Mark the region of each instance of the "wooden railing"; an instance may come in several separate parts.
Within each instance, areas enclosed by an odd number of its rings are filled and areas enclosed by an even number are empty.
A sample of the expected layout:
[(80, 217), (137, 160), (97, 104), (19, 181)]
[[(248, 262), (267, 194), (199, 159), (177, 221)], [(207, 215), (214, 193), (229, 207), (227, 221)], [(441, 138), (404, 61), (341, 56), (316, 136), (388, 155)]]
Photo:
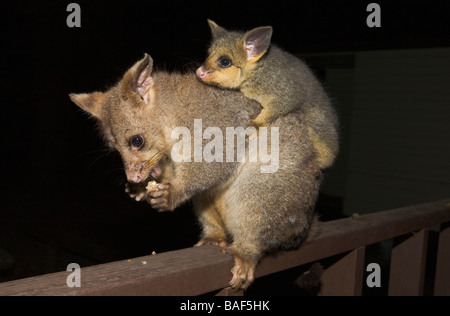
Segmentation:
[[(401, 237), (401, 242), (395, 242), (390, 255), (388, 295), (423, 295), (425, 280), (426, 262), (435, 262), (434, 277), (432, 281), (433, 295), (450, 295), (450, 213), (450, 199), (439, 201), (320, 223), (320, 233), (297, 250), (289, 251), (281, 251), (264, 258), (256, 268), (256, 278), (310, 263), (316, 262), (335, 255), (343, 254), (339, 259), (324, 270), (322, 277), (321, 295), (361, 295), (363, 288), (366, 284), (365, 274), (367, 274), (365, 256), (367, 246), (397, 237)], [(80, 272), (80, 287), (68, 287), (66, 280), (71, 272), (60, 272), (8, 282), (0, 284), (0, 295), (197, 295), (216, 291), (220, 295), (238, 295), (244, 293), (232, 291), (226, 286), (231, 277), (230, 270), (233, 265), (233, 258), (214, 246), (194, 247), (121, 261), (81, 268)], [(439, 224), (437, 246), (434, 260), (429, 260), (427, 256), (429, 229)]]

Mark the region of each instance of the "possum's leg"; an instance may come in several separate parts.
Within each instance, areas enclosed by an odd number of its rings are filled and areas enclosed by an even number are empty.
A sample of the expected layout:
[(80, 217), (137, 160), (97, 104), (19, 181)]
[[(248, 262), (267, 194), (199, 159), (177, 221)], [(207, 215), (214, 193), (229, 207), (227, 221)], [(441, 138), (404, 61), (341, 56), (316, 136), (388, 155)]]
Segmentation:
[(286, 104), (277, 99), (277, 97), (273, 95), (258, 95), (260, 94), (250, 96), (245, 94), (247, 96), (261, 103), (262, 109), (261, 111), (255, 119), (251, 120), (251, 123), (253, 126), (260, 127), (268, 126), (278, 118), (284, 116), (293, 110), (300, 107), (300, 105), (291, 102), (288, 104)]
[(251, 125), (255, 126), (256, 127), (261, 127), (268, 126), (276, 117), (269, 109), (263, 108), (262, 110), (255, 119), (251, 120)]
[(210, 244), (219, 246), (224, 249), (227, 245), (227, 236), (224, 224), (219, 211), (216, 206), (212, 198), (207, 194), (203, 194), (194, 200), (194, 208), (197, 216), (202, 225), (202, 239), (194, 246), (200, 246)]
[[(229, 207), (227, 210), (227, 226), (233, 241), (230, 246), (226, 248), (227, 253), (231, 254), (234, 258), (235, 265), (231, 270), (232, 278), (228, 285), (235, 289), (246, 289), (254, 280), (254, 274), (256, 266), (264, 254), (268, 247), (264, 243), (263, 236), (266, 226), (265, 220), (261, 218), (265, 216), (260, 208), (256, 207), (252, 202), (244, 201), (243, 196), (235, 201), (229, 200)], [(277, 223), (269, 223), (273, 225)]]
[[(301, 116), (288, 115), (274, 121), (273, 126), (279, 126), (279, 169), (273, 173), (261, 173), (261, 166), (267, 165), (262, 162), (256, 163), (244, 162), (241, 166), (234, 181), (225, 194), (226, 216), (223, 217), (228, 231), (234, 242), (226, 250), (235, 257), (235, 265), (231, 271), (233, 276), (229, 284), (234, 288), (246, 288), (253, 282), (255, 268), (262, 257), (267, 253), (281, 249), (292, 249), (299, 245), (307, 235), (313, 217), (315, 200), (316, 200), (321, 179), (321, 172), (317, 166), (313, 149), (307, 134), (307, 127)], [(271, 139), (269, 145), (272, 151)], [(290, 128), (281, 128), (288, 125)]]

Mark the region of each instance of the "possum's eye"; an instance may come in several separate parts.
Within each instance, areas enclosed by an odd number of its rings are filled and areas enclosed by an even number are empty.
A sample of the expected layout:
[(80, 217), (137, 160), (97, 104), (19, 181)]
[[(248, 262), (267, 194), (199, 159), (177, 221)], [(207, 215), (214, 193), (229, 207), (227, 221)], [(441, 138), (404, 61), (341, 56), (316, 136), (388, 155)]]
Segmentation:
[(217, 60), (219, 66), (223, 68), (227, 68), (231, 66), (232, 65), (232, 61), (229, 57), (223, 56), (219, 58), (218, 61)]
[(138, 149), (142, 148), (145, 142), (145, 140), (143, 136), (141, 135), (136, 135), (130, 138), (130, 144), (133, 150), (134, 149)]

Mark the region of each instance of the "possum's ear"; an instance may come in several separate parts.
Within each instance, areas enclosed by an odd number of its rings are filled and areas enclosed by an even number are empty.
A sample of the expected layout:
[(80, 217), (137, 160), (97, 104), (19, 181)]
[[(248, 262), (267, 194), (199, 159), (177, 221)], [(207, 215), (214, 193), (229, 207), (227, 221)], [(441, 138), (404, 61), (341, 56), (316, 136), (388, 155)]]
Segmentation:
[(211, 31), (213, 38), (222, 34), (226, 33), (227, 31), (222, 27), (217, 24), (213, 21), (209, 19), (207, 21)]
[(102, 106), (104, 98), (104, 93), (99, 92), (76, 94), (69, 94), (70, 99), (77, 105), (82, 109), (96, 118), (100, 119), (101, 111)]
[(133, 90), (139, 94), (146, 104), (150, 103), (149, 102), (151, 89), (153, 86), (153, 79), (151, 75), (153, 70), (153, 59), (147, 54), (144, 55), (146, 56), (133, 67), (137, 67), (133, 77)]
[(269, 26), (265, 27), (259, 27), (245, 33), (243, 37), (243, 44), (244, 48), (247, 52), (247, 59), (250, 60), (257, 61), (267, 50), (269, 48), (272, 34), (272, 27)]

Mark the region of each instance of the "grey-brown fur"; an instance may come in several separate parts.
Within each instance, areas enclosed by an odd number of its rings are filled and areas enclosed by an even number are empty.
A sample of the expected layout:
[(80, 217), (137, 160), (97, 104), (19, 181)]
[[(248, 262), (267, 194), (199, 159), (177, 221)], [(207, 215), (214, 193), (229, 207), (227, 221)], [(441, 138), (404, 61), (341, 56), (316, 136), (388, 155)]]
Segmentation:
[[(213, 37), (211, 45), (208, 50), (209, 56), (203, 65), (197, 70), (197, 74), (203, 82), (225, 88), (237, 89), (249, 98), (258, 101), (264, 109), (253, 121), (257, 126), (264, 126), (271, 123), (275, 119), (295, 110), (302, 110), (305, 114), (305, 119), (308, 126), (308, 134), (314, 146), (319, 166), (323, 169), (330, 167), (333, 163), (338, 152), (339, 145), (338, 134), (338, 121), (336, 113), (324, 89), (307, 65), (298, 58), (269, 42), (272, 32), (272, 27), (259, 27), (245, 33), (225, 30), (212, 21), (208, 20)], [(220, 60), (224, 55), (231, 60), (231, 66), (224, 67), (220, 65)], [(249, 47), (257, 46), (250, 52)]]
[[(173, 128), (180, 126), (188, 127), (193, 135), (193, 119), (202, 119), (203, 127), (216, 126), (221, 128), (241, 126), (245, 128), (260, 111), (259, 104), (245, 97), (239, 92), (211, 87), (200, 83), (194, 74), (171, 74), (163, 72), (152, 72), (151, 59), (147, 56), (128, 71), (120, 82), (105, 93), (70, 95), (73, 101), (100, 121), (105, 138), (110, 145), (119, 151), (123, 159), (127, 176), (131, 179), (137, 173), (144, 178), (163, 165), (161, 174), (158, 178), (159, 190), (155, 192), (143, 192), (146, 200), (155, 208), (162, 210), (172, 210), (185, 201), (193, 199), (196, 211), (203, 226), (203, 234), (198, 246), (210, 243), (220, 245), (236, 259), (230, 286), (237, 288), (245, 288), (253, 281), (255, 266), (265, 253), (281, 248), (289, 249), (298, 246), (307, 235), (314, 213), (314, 206), (322, 177), (308, 133), (307, 122), (302, 111), (295, 111), (275, 120), (270, 126), (279, 128), (279, 169), (274, 173), (261, 173), (261, 162), (175, 162), (171, 160), (170, 150), (177, 140), (170, 139)], [(137, 134), (145, 136), (145, 145), (138, 150), (131, 148), (129, 138)]]

